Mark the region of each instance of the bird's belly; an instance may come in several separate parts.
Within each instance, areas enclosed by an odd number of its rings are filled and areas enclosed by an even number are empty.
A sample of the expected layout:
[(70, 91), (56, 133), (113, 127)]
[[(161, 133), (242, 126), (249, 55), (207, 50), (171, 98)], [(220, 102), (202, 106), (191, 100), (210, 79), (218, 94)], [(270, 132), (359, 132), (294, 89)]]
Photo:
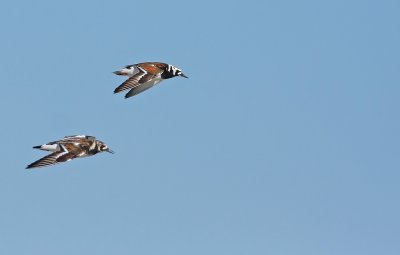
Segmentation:
[(147, 82), (149, 83), (145, 85), (148, 85), (153, 86), (161, 82), (163, 80), (161, 78), (157, 78), (149, 82)]
[(160, 78), (156, 78), (154, 79), (149, 81), (141, 85), (140, 87), (142, 91), (147, 90), (147, 89), (152, 87), (156, 85), (162, 81), (162, 79)]

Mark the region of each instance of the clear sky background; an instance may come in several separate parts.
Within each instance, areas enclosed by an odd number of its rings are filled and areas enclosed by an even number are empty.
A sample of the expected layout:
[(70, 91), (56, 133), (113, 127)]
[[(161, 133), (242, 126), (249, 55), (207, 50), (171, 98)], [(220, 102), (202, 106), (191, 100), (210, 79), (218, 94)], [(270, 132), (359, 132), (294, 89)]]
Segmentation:
[[(0, 208), (0, 254), (14, 255), (125, 254), (156, 255), (267, 255), (339, 255), (400, 254), (400, 145), (400, 75), (400, 1), (316, 1), (72, 1), (2, 1), (0, 8), (1, 133)], [(30, 147), (75, 134), (94, 135), (116, 151), (114, 155), (106, 153), (46, 168), (26, 171), (25, 166), (47, 154)], [(125, 80), (111, 73), (122, 66), (145, 61), (163, 61), (180, 67), (190, 79), (174, 78), (128, 100), (112, 91)]]

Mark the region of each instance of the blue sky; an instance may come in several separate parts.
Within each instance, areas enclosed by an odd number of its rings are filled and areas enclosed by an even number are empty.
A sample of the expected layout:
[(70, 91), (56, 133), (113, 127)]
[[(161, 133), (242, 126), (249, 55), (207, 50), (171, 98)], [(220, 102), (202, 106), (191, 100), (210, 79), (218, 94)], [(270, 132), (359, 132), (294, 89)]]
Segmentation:
[[(202, 255), (206, 254), (233, 255), (315, 255), (400, 254), (399, 156), (400, 32), (399, 1), (393, 1), (220, 1), (141, 1), (72, 1), (10, 1), (2, 3), (0, 10), (2, 95), (0, 102), (2, 121), (2, 165), (0, 173), (0, 253), (9, 255), (34, 254), (46, 255), (83, 254)], [(29, 171), (23, 168), (46, 154), (30, 147), (74, 134), (93, 135), (107, 143), (117, 154), (106, 153), (46, 168)], [(190, 79), (174, 78), (128, 100), (112, 92), (123, 80), (111, 73), (124, 65), (145, 61), (162, 61), (179, 66)]]

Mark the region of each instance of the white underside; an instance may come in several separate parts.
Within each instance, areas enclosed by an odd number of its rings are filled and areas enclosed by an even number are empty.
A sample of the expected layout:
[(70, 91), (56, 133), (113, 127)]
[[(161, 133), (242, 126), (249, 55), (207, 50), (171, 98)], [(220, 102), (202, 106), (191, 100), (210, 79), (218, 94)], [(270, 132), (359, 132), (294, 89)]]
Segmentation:
[(163, 80), (160, 78), (157, 78), (153, 79), (153, 80), (146, 83), (144, 85), (152, 87), (153, 86), (161, 82)]
[(43, 150), (55, 152), (59, 150), (59, 148), (57, 144), (55, 144), (49, 145), (46, 144), (42, 145), (40, 149)]

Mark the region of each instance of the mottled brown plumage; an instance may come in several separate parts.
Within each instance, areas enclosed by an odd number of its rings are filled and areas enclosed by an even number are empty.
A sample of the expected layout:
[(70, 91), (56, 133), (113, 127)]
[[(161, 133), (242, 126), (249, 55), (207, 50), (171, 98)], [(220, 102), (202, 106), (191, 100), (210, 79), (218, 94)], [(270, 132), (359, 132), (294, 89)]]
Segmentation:
[(162, 81), (162, 80), (172, 78), (177, 76), (181, 76), (187, 78), (187, 76), (183, 74), (181, 70), (171, 65), (165, 63), (157, 62), (146, 62), (132, 65), (128, 65), (118, 71), (113, 72), (118, 75), (129, 76), (129, 78), (114, 90), (114, 93), (118, 93), (130, 89), (130, 91), (126, 94), (125, 98), (131, 97), (144, 91), (148, 89)]
[(30, 164), (26, 168), (28, 169), (48, 166), (64, 162), (69, 161), (76, 158), (83, 157), (91, 156), (101, 152), (107, 151), (108, 152), (113, 153), (106, 144), (92, 136), (80, 135), (76, 135), (74, 136), (65, 136), (63, 140), (54, 141), (43, 145), (32, 147), (34, 148), (52, 152), (52, 153)]

